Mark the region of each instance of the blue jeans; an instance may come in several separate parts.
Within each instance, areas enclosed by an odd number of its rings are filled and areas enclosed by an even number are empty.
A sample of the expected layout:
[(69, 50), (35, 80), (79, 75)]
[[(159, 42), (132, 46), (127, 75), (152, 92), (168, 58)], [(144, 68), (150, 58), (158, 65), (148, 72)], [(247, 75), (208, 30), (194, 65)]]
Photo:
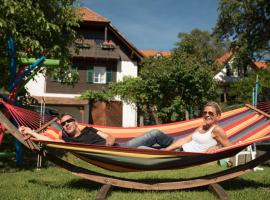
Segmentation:
[(171, 137), (165, 134), (161, 131), (157, 129), (153, 129), (140, 136), (134, 138), (125, 143), (124, 143), (119, 146), (130, 147), (138, 147), (142, 146), (151, 147), (156, 144), (157, 144), (162, 148), (164, 148), (168, 146), (173, 143), (174, 139)]

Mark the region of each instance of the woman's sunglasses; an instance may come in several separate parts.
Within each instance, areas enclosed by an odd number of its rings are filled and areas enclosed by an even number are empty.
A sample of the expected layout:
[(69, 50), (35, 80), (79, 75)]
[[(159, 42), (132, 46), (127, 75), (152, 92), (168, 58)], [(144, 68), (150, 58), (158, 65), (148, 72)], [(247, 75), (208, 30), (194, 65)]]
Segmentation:
[(207, 114), (212, 117), (216, 114), (210, 111), (208, 112), (204, 111), (203, 114), (203, 116), (206, 116)]
[(76, 120), (73, 118), (69, 118), (71, 119), (67, 119), (67, 120), (60, 123), (62, 125), (60, 126), (65, 126), (66, 123), (74, 122)]

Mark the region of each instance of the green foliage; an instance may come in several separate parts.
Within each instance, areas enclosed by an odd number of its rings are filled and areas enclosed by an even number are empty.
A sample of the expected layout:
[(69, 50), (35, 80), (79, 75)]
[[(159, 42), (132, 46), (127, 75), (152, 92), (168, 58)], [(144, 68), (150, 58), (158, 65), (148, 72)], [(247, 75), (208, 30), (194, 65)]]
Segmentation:
[(270, 5), (269, 0), (246, 0), (242, 1), (234, 0), (221, 0), (219, 4), (219, 18), (215, 28), (214, 32), (220, 39), (225, 40), (230, 40), (234, 43), (234, 47), (239, 48), (242, 53), (245, 52), (242, 58), (256, 58), (260, 55), (269, 54), (270, 46)]
[(242, 78), (238, 81), (231, 85), (230, 92), (229, 91), (230, 96), (234, 96), (235, 98), (235, 103), (251, 103), (252, 101), (252, 96), (253, 88), (255, 88), (256, 79), (257, 75), (259, 79), (258, 95), (261, 99), (265, 98), (267, 94), (263, 94), (263, 88), (270, 88), (270, 84), (269, 82), (270, 78), (270, 74), (269, 71), (263, 70), (257, 70), (248, 74), (248, 76)]
[(77, 70), (77, 69), (70, 68), (69, 65), (70, 64), (68, 60), (66, 60), (62, 62), (66, 62), (66, 66), (69, 68), (67, 69), (64, 67), (59, 67), (55, 68), (55, 66), (53, 67), (47, 67), (47, 69), (52, 69), (48, 71), (50, 73), (46, 73), (47, 75), (50, 74), (53, 78), (55, 80), (59, 80), (57, 81), (63, 84), (73, 85), (73, 84), (78, 82), (79, 78), (79, 74)]
[(122, 81), (111, 84), (111, 92), (115, 95), (120, 96), (122, 100), (134, 103), (138, 106), (140, 110), (150, 113), (155, 114), (158, 119), (157, 123), (163, 123), (181, 120), (185, 118), (185, 110), (189, 107), (200, 107), (209, 99), (215, 99), (216, 95), (216, 87), (210, 72), (205, 65), (201, 64), (195, 57), (187, 57), (186, 54), (177, 54), (177, 57), (167, 58), (162, 57), (145, 59), (142, 64), (142, 69), (139, 74), (139, 78), (126, 77)]
[(211, 35), (208, 31), (202, 31), (198, 29), (194, 29), (189, 33), (180, 33), (179, 32), (178, 37), (180, 41), (175, 45), (177, 46), (175, 49), (175, 54), (185, 54), (192, 57), (195, 56), (201, 61), (199, 62), (206, 64), (207, 67), (211, 69), (211, 71), (216, 72), (219, 70), (219, 66), (215, 63), (216, 59), (221, 56), (227, 51), (228, 47), (229, 46), (225, 43), (220, 42), (216, 37)]
[[(51, 58), (60, 59), (60, 65), (52, 68), (47, 68), (48, 75), (51, 75), (56, 73), (61, 74), (63, 70), (70, 71), (71, 67), (69, 59), (69, 54), (68, 47), (73, 42), (76, 37), (76, 32), (74, 31), (74, 27), (78, 26), (78, 18), (75, 14), (74, 0), (52, 0), (48, 1), (38, 0), (34, 1), (30, 0), (0, 0), (0, 52), (1, 60), (4, 59), (5, 61), (0, 63), (1, 77), (7, 77), (7, 61), (9, 54), (8, 55), (7, 41), (9, 37), (12, 37), (14, 41), (16, 50), (15, 59), (25, 56), (37, 58), (42, 54), (45, 54), (46, 58)], [(0, 87), (1, 88), (7, 85), (7, 79), (1, 78)], [(55, 68), (61, 68), (61, 70), (54, 71)]]
[[(4, 89), (4, 87), (8, 81), (8, 68), (6, 67), (2, 67), (4, 66), (8, 66), (8, 59), (6, 58), (1, 58), (0, 56), (0, 73), (1, 77), (0, 82), (0, 92), (2, 88), (3, 91)], [(1, 54), (1, 49), (0, 52)]]
[(147, 96), (141, 91), (145, 91), (146, 87), (146, 86), (143, 81), (140, 77), (137, 77), (125, 76), (122, 81), (121, 81), (111, 84), (110, 89), (111, 94), (120, 95), (122, 100), (128, 103), (134, 103), (139, 106), (148, 103), (148, 99)]
[(248, 68), (254, 60), (257, 60), (269, 57), (270, 43), (270, 5), (269, 0), (246, 0), (242, 1), (234, 0), (221, 0), (219, 4), (219, 18), (214, 30), (215, 35), (222, 40), (232, 42), (231, 48), (235, 53), (232, 65), (238, 69), (238, 73), (241, 78), (242, 79), (232, 85), (229, 91), (229, 95), (235, 97), (235, 103), (246, 103), (252, 101), (252, 90), (255, 86), (256, 74), (259, 74), (259, 81), (260, 85), (259, 90), (259, 94), (264, 98), (266, 94), (262, 94), (262, 87), (266, 87), (269, 88), (269, 84), (265, 80), (269, 79), (269, 71), (256, 71), (250, 74)]
[(83, 92), (80, 97), (81, 99), (85, 99), (90, 100), (88, 101), (92, 104), (99, 101), (108, 102), (113, 99), (113, 97), (111, 93), (109, 92), (111, 91), (105, 92), (107, 91), (96, 91), (88, 90), (84, 92)]

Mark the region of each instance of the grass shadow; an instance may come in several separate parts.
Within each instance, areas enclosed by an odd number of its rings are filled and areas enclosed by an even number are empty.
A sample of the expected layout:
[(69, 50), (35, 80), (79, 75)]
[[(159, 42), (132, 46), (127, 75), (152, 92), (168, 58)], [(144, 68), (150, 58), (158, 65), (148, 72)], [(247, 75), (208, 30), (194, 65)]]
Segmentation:
[[(26, 170), (32, 170), (37, 169), (37, 162), (38, 154), (24, 147), (23, 146), (22, 162), (18, 165), (17, 161), (16, 160), (16, 156), (9, 157), (3, 158), (0, 159), (0, 172), (5, 172), (5, 173), (17, 171)], [(66, 153), (62, 151), (51, 149), (48, 152), (56, 156), (60, 158), (66, 157), (65, 156)], [(42, 157), (42, 168), (46, 168), (51, 166), (55, 166), (56, 165), (46, 159), (46, 157)]]
[(0, 164), (1, 172), (5, 172), (5, 173), (17, 171), (26, 170), (32, 170), (36, 168), (37, 158), (37, 154), (30, 153), (28, 152), (24, 152), (23, 159), (21, 163), (19, 165), (16, 160), (16, 156), (8, 157), (9, 158), (4, 158), (0, 159)]
[(78, 179), (80, 180), (72, 180), (68, 182), (68, 183), (64, 185), (69, 188), (83, 189), (92, 190), (96, 190), (101, 189), (99, 188), (103, 185), (92, 181), (83, 179)]
[(222, 187), (226, 190), (237, 190), (245, 188), (270, 188), (270, 184), (267, 183), (263, 183), (252, 180), (246, 180), (242, 178), (238, 177), (237, 179), (229, 180), (221, 183)]
[(30, 179), (28, 182), (32, 184), (38, 184), (38, 185), (50, 188), (59, 189), (67, 188), (68, 189), (83, 189), (92, 191), (97, 190), (101, 187), (101, 185), (91, 181), (85, 180), (73, 180), (66, 182), (68, 183), (60, 184), (56, 184), (55, 182), (38, 179)]

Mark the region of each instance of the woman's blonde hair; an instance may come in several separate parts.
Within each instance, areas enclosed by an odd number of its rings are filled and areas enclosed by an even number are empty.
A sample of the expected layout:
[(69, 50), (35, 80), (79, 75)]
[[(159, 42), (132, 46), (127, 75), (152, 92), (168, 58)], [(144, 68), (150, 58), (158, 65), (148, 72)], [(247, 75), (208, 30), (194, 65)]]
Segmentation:
[(222, 112), (220, 107), (219, 104), (213, 101), (209, 101), (211, 102), (206, 103), (204, 107), (204, 108), (208, 106), (215, 108), (216, 112), (217, 115), (220, 116), (221, 116), (221, 114)]

